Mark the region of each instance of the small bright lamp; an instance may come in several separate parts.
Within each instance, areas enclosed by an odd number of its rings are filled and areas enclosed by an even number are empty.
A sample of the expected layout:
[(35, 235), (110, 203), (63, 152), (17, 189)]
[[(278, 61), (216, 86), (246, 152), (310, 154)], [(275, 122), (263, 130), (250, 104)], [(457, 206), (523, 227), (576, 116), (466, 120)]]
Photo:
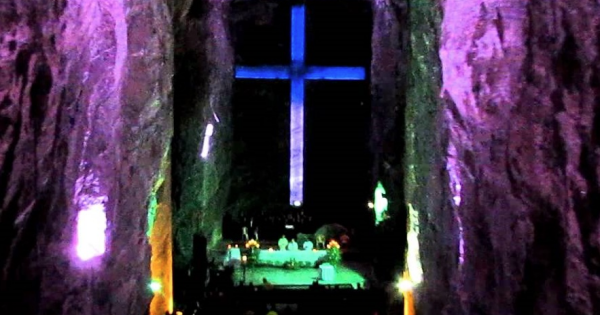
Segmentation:
[(213, 124), (209, 123), (205, 131), (205, 135), (202, 147), (201, 154), (200, 154), (203, 159), (205, 159), (208, 157), (210, 145), (210, 138), (213, 134), (214, 132), (214, 128)]
[(157, 293), (161, 291), (162, 290), (162, 286), (160, 282), (156, 280), (152, 280), (150, 284), (149, 283), (149, 287), (153, 293)]
[(397, 286), (398, 290), (402, 293), (404, 293), (412, 290), (413, 289), (413, 285), (411, 281), (406, 279), (402, 279), (398, 282)]

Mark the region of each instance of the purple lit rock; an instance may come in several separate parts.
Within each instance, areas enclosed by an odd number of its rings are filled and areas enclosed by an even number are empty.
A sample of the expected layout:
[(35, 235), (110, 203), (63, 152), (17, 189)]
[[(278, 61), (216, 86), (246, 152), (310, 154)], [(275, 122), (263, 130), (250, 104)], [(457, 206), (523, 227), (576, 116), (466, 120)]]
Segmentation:
[(432, 202), (422, 218), (422, 255), (425, 283), (419, 295), (422, 314), (550, 314), (591, 315), (600, 313), (600, 150), (600, 56), (600, 7), (596, 1), (572, 1), (448, 0), (443, 2), (443, 15), (440, 56), (443, 76), (443, 112), (444, 124), (441, 150), (445, 151), (445, 161), (434, 174), (446, 174), (432, 178), (431, 195), (442, 203)]
[[(0, 2), (0, 271), (0, 314), (39, 314), (141, 314), (146, 311), (151, 297), (146, 287), (149, 282), (149, 248), (146, 237), (147, 199), (161, 166), (172, 131), (170, 100), (172, 69), (171, 19), (164, 1), (149, 0), (67, 1), (26, 1), (8, 0)], [(100, 226), (105, 211), (107, 228), (79, 229), (94, 235), (106, 234), (105, 253), (96, 245), (97, 253), (76, 247), (78, 212), (84, 209), (95, 216)]]

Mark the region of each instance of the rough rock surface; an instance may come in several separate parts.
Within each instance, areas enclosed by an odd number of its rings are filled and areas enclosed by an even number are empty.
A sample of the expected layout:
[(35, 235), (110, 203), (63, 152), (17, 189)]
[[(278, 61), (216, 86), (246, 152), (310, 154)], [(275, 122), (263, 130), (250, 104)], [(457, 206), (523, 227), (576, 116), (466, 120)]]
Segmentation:
[(440, 54), (443, 80), (442, 94), (444, 99), (442, 113), (445, 121), (440, 146), (446, 153), (445, 163), (438, 170), (444, 176), (435, 176), (431, 189), (443, 203), (427, 207), (427, 215), (422, 217), (424, 247), (422, 253), (426, 282), (419, 295), (422, 314), (482, 314), (548, 314), (591, 315), (600, 313), (600, 159), (600, 118), (600, 3), (593, 1), (447, 0), (442, 2), (443, 14)]
[[(174, 17), (176, 45), (176, 68), (174, 104), (176, 141), (174, 143), (173, 162), (174, 174), (174, 202), (176, 206), (174, 214), (176, 254), (175, 259), (176, 265), (180, 267), (189, 263), (192, 256), (193, 234), (200, 233), (207, 237), (210, 246), (214, 246), (221, 238), (222, 219), (225, 209), (229, 187), (230, 148), (227, 146), (231, 135), (229, 102), (233, 83), (233, 53), (228, 28), (230, 0), (211, 0), (209, 1), (183, 1), (176, 3)], [(200, 156), (206, 129), (209, 123), (214, 126), (208, 158), (203, 160)]]
[[(405, 196), (403, 188), (404, 166), (403, 156), (405, 127), (405, 116), (403, 110), (406, 106), (406, 90), (407, 84), (406, 75), (397, 76), (401, 73), (406, 73), (407, 69), (408, 50), (407, 5), (406, 1), (398, 0), (374, 0), (372, 6), (373, 26), (371, 43), (371, 73), (370, 77), (371, 85), (371, 149), (373, 156), (373, 189), (380, 180), (386, 190), (386, 196), (389, 202), (389, 213), (393, 220), (387, 220), (377, 227), (377, 241), (385, 245), (376, 250), (376, 267), (382, 279), (395, 279), (402, 268), (404, 256), (406, 219), (405, 214)], [(399, 248), (390, 255), (389, 247)]]
[[(159, 171), (172, 129), (169, 97), (172, 71), (170, 20), (168, 9), (162, 1), (146, 0), (63, 1), (59, 0), (0, 1), (0, 297), (0, 313), (39, 314), (141, 314), (148, 308), (150, 297), (146, 287), (150, 272), (150, 250), (146, 236), (148, 196)], [(108, 222), (107, 254), (90, 264), (81, 263), (75, 255), (76, 216), (86, 198), (103, 198)]]
[(407, 5), (404, 1), (394, 0), (376, 0), (372, 6), (373, 14), (372, 49), (371, 74), (372, 113), (371, 117), (371, 147), (374, 159), (374, 177), (373, 188), (378, 180), (383, 180), (392, 201), (390, 205), (390, 211), (394, 213), (403, 208), (403, 202), (402, 179), (403, 164), (401, 158), (404, 145), (404, 115), (402, 110), (405, 106), (406, 98), (406, 76), (398, 76), (399, 73), (406, 73), (406, 68), (408, 33), (406, 16), (407, 12)]

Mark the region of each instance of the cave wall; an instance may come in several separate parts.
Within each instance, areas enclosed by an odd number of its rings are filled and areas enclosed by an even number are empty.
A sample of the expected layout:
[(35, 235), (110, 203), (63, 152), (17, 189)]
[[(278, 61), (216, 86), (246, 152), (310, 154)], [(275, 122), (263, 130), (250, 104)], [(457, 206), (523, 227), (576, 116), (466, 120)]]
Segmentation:
[[(408, 69), (408, 56), (409, 52), (408, 39), (408, 2), (401, 0), (374, 0), (372, 4), (373, 24), (371, 44), (372, 55), (371, 60), (371, 124), (370, 143), (373, 159), (373, 177), (372, 186), (374, 190), (379, 180), (386, 190), (386, 197), (389, 203), (388, 212), (390, 219), (384, 221), (376, 227), (377, 241), (384, 244), (378, 254), (376, 269), (380, 271), (380, 278), (394, 280), (402, 268), (404, 259), (406, 216), (405, 193), (403, 189), (404, 174), (405, 122), (406, 95), (408, 80), (405, 74)], [(398, 249), (390, 252), (388, 248)]]
[[(406, 74), (408, 78), (405, 115), (406, 127), (404, 166), (405, 170), (404, 185), (407, 208), (407, 230), (418, 234), (418, 246), (413, 249), (414, 243), (407, 246), (405, 270), (416, 284), (419, 280), (419, 272), (424, 271), (425, 282), (417, 284), (415, 295), (420, 306), (419, 313), (428, 314), (437, 314), (446, 307), (447, 301), (455, 299), (451, 290), (439, 290), (451, 286), (450, 278), (455, 267), (456, 256), (455, 227), (452, 212), (448, 212), (440, 205), (446, 198), (444, 188), (444, 156), (439, 135), (443, 130), (439, 123), (440, 119), (441, 103), (439, 96), (441, 83), (440, 62), (438, 54), (441, 14), (438, 0), (409, 0), (409, 58)], [(417, 262), (416, 270), (411, 266)]]
[(600, 174), (598, 141), (600, 97), (600, 4), (596, 1), (447, 0), (442, 2), (443, 15), (439, 54), (442, 67), (442, 103), (438, 148), (445, 153), (443, 166), (434, 162), (429, 190), (434, 193), (426, 217), (421, 219), (424, 231), (421, 239), (425, 247), (421, 252), (426, 280), (419, 294), (420, 309), (425, 314), (466, 314), (567, 314), (588, 315), (600, 313), (600, 205), (598, 179)]
[[(175, 262), (177, 266), (185, 266), (192, 258), (193, 234), (200, 233), (207, 237), (210, 247), (215, 246), (221, 239), (222, 218), (224, 213), (229, 190), (230, 144), (231, 131), (230, 120), (230, 99), (233, 81), (233, 50), (229, 36), (229, 20), (230, 2), (226, 0), (194, 1), (189, 0), (175, 3), (174, 22), (176, 47), (175, 52), (176, 67), (174, 105), (176, 138), (173, 154), (174, 208), (175, 239), (176, 249)], [(214, 127), (208, 159), (201, 159), (200, 154), (206, 128), (210, 122)]]
[[(172, 65), (171, 21), (168, 9), (162, 1), (147, 0), (67, 1), (7, 1), (0, 2), (0, 271), (0, 313), (39, 314), (143, 314), (147, 309), (151, 298), (147, 288), (150, 276), (150, 250), (147, 237), (147, 205), (153, 184), (157, 179), (172, 130), (170, 100)], [(91, 202), (104, 209), (108, 223), (105, 255), (83, 262), (75, 254), (77, 214)]]
[(402, 177), (402, 149), (404, 145), (403, 137), (405, 125), (403, 111), (405, 103), (406, 78), (397, 74), (406, 72), (407, 39), (406, 24), (407, 5), (404, 1), (380, 0), (372, 2), (373, 18), (371, 72), (370, 76), (372, 97), (371, 104), (372, 111), (371, 120), (371, 150), (373, 154), (374, 166), (372, 187), (376, 186), (377, 181), (383, 181), (387, 191), (391, 196), (390, 212), (396, 212), (403, 208)]

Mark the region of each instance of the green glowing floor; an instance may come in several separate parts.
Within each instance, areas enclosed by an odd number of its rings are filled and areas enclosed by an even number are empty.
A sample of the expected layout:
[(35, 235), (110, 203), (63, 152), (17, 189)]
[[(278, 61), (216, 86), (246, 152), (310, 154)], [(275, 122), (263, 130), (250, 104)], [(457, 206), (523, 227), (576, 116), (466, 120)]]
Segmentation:
[[(262, 279), (265, 278), (271, 283), (276, 286), (312, 285), (313, 281), (318, 280), (319, 274), (319, 270), (315, 268), (310, 268), (291, 270), (273, 267), (256, 267), (247, 269), (246, 274), (246, 283), (252, 283), (256, 285), (262, 284)], [(365, 285), (365, 277), (359, 272), (359, 268), (351, 268), (342, 265), (337, 268), (335, 277), (333, 281), (319, 281), (320, 284), (327, 285), (344, 285), (351, 284), (355, 289), (358, 283), (364, 287)], [(237, 267), (234, 274), (234, 279), (236, 284), (243, 281), (243, 270)]]

